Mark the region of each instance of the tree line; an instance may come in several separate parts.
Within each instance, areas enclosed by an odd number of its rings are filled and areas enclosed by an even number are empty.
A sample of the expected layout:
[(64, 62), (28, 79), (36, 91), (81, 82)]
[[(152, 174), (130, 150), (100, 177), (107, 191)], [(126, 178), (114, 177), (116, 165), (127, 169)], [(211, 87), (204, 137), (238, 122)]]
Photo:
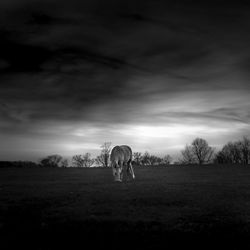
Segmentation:
[(208, 145), (207, 141), (201, 138), (196, 138), (190, 145), (186, 145), (185, 149), (181, 151), (181, 156), (179, 160), (179, 164), (200, 164), (198, 165), (207, 164), (212, 164), (210, 163), (219, 164), (241, 164), (246, 165), (250, 163), (250, 140), (245, 136), (240, 140), (233, 142), (229, 142), (222, 147), (223, 148), (216, 153), (216, 149)]
[(225, 145), (223, 147), (216, 155), (215, 159), (214, 160), (215, 163), (224, 164), (250, 164), (250, 139), (248, 139), (245, 135), (242, 139), (234, 142), (229, 142)]
[[(73, 156), (71, 161), (72, 167), (90, 167), (94, 165), (97, 166), (102, 167), (106, 167), (110, 166), (109, 158), (111, 149), (111, 142), (106, 142), (101, 145), (101, 153), (96, 158), (92, 158), (90, 153), (78, 154)], [(172, 159), (170, 155), (167, 155), (163, 157), (159, 157), (148, 153), (147, 151), (143, 154), (139, 152), (134, 152), (133, 155), (133, 164), (146, 166), (153, 165), (153, 166), (160, 165), (168, 165), (171, 163)], [(52, 167), (69, 167), (69, 165), (68, 160), (64, 159), (63, 158), (62, 156), (58, 155), (50, 155), (40, 161), (41, 166)]]
[(90, 153), (88, 152), (87, 152), (83, 154), (77, 154), (72, 156), (71, 162), (71, 166), (69, 166), (69, 162), (68, 159), (66, 159), (59, 155), (51, 155), (46, 157), (40, 161), (40, 165), (46, 167), (76, 167), (80, 168), (84, 167), (86, 168), (90, 167), (95, 164), (96, 166), (107, 167), (109, 166), (109, 157), (111, 149), (111, 142), (106, 142), (101, 145), (101, 153), (96, 158), (92, 158)]
[[(210, 146), (206, 140), (202, 138), (197, 138), (193, 140), (191, 144), (185, 146), (183, 150), (181, 150), (179, 158), (173, 162), (173, 159), (169, 154), (162, 157), (156, 156), (147, 152), (143, 153), (139, 152), (133, 152), (133, 164), (140, 166), (167, 166), (171, 164), (179, 165), (198, 164), (196, 165), (211, 164), (241, 164), (245, 165), (250, 164), (250, 140), (245, 135), (242, 139), (233, 142), (229, 142), (223, 146), (221, 150), (216, 151), (216, 148)], [(71, 164), (69, 164), (69, 160), (57, 154), (50, 155), (40, 160), (38, 164), (30, 161), (0, 161), (0, 167), (53, 167), (51, 168), (60, 167), (64, 168), (69, 167), (83, 167), (87, 168), (92, 166), (109, 167), (109, 157), (111, 149), (111, 142), (106, 142), (101, 145), (101, 152), (96, 158), (92, 158), (90, 153), (77, 154), (72, 157)]]

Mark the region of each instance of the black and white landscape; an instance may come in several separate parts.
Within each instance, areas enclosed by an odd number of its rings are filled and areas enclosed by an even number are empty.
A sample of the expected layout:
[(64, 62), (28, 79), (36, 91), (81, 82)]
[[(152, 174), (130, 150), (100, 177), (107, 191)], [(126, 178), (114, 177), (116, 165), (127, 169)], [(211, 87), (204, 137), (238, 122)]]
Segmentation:
[[(134, 247), (141, 249), (170, 249), (191, 246), (198, 249), (224, 248), (241, 249), (248, 242), (250, 227), (249, 179), (250, 175), (250, 73), (250, 5), (247, 1), (143, 0), (0, 0), (0, 234), (5, 239), (0, 241), (0, 249), (16, 249), (16, 245), (32, 249), (60, 249), (89, 248), (128, 249)], [(115, 145), (128, 145), (132, 148), (135, 179), (129, 178), (120, 183), (114, 182), (108, 156)]]

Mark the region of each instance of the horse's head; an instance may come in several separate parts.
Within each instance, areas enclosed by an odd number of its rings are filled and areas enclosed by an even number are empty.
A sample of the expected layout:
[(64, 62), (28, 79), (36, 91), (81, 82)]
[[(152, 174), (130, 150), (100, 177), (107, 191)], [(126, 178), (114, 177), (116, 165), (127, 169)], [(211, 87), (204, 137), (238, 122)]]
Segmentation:
[(115, 162), (112, 162), (111, 165), (113, 173), (114, 179), (116, 181), (121, 182), (122, 180), (122, 171), (123, 171), (121, 166)]

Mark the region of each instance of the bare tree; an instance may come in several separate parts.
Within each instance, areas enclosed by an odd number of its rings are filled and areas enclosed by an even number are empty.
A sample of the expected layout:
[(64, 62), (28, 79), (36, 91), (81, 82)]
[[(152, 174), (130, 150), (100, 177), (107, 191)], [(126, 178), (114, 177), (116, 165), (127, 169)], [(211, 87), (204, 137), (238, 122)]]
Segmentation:
[(142, 153), (140, 152), (134, 152), (133, 155), (134, 163), (137, 165), (141, 165), (142, 163)]
[(95, 160), (98, 165), (104, 167), (105, 167), (105, 160), (104, 155), (100, 154), (102, 155), (98, 155)]
[(215, 160), (216, 163), (225, 164), (240, 164), (242, 161), (241, 145), (239, 141), (237, 142), (229, 142), (225, 145), (223, 147), (216, 155)]
[(165, 155), (162, 159), (161, 163), (165, 165), (170, 165), (170, 164), (172, 161), (172, 157), (169, 155)]
[(64, 168), (68, 167), (68, 160), (67, 159), (63, 159), (61, 162), (61, 167)]
[(150, 158), (150, 154), (146, 151), (142, 156), (142, 161), (141, 161), (143, 165), (151, 165)]
[(195, 163), (195, 158), (193, 154), (193, 151), (191, 146), (186, 145), (185, 149), (181, 151), (181, 157), (180, 161), (179, 159), (180, 163), (185, 164), (191, 164)]
[(142, 164), (145, 165), (159, 165), (161, 163), (162, 159), (160, 157), (153, 155), (149, 154), (147, 151), (142, 155), (141, 160)]
[(134, 152), (133, 154), (133, 158), (136, 165), (152, 165), (154, 166), (163, 164), (165, 165), (169, 165), (172, 160), (172, 159), (169, 154), (163, 157), (163, 158), (150, 154), (146, 151), (143, 155), (139, 152)]
[(94, 159), (91, 159), (91, 154), (90, 153), (86, 153), (82, 156), (83, 162), (83, 166), (85, 167), (89, 167), (94, 163)]
[(82, 155), (74, 155), (72, 158), (72, 164), (76, 167), (89, 167), (94, 163), (94, 159), (91, 159), (91, 155), (90, 153), (86, 153)]
[(150, 153), (149, 158), (149, 165), (157, 165), (158, 163), (158, 159), (155, 155), (151, 155)]
[(104, 167), (108, 167), (109, 163), (109, 157), (111, 149), (111, 144), (113, 143), (109, 142), (105, 142), (101, 145), (102, 151), (101, 149), (101, 153), (100, 155), (96, 157), (96, 160), (97, 164), (98, 164)]
[(194, 156), (200, 165), (206, 163), (210, 162), (214, 154), (214, 149), (208, 145), (207, 141), (201, 138), (196, 138), (192, 143), (192, 149)]
[(207, 142), (207, 141), (201, 138), (196, 138), (192, 143), (191, 145), (186, 145), (185, 149), (182, 152), (181, 150), (182, 158), (182, 163), (189, 164), (200, 164), (209, 163), (212, 159), (214, 155), (214, 148), (210, 147)]
[(230, 163), (228, 158), (226, 154), (221, 150), (222, 151), (217, 152), (214, 159), (214, 163), (222, 164), (229, 163)]
[(230, 142), (223, 147), (222, 151), (226, 159), (227, 163), (240, 164), (242, 161), (241, 143), (240, 141), (239, 141), (235, 142)]
[(242, 163), (245, 164), (249, 164), (250, 156), (250, 141), (245, 135), (242, 140), (240, 142), (240, 146), (242, 154)]
[(72, 158), (72, 162), (73, 166), (78, 167), (83, 167), (84, 166), (82, 157), (79, 153), (79, 155), (74, 155)]
[(250, 140), (246, 137), (244, 136), (242, 140), (234, 142), (229, 142), (225, 145), (223, 147), (217, 154), (215, 160), (217, 163), (226, 164), (224, 163), (233, 164), (249, 164), (250, 156)]
[(50, 155), (46, 157), (40, 161), (40, 164), (45, 167), (59, 167), (59, 165), (63, 159), (64, 158), (60, 155), (56, 154), (52, 155)]
[(159, 157), (154, 155), (150, 155), (149, 159), (150, 165), (156, 166), (154, 165), (160, 165), (162, 161), (162, 158)]

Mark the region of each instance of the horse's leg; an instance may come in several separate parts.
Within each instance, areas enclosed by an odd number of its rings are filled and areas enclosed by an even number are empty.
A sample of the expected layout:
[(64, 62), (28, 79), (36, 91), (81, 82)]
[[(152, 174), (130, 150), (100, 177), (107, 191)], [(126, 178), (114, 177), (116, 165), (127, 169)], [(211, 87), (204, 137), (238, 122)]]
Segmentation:
[(134, 172), (131, 161), (129, 161), (128, 164), (128, 168), (130, 172), (131, 176), (132, 174), (133, 179), (135, 179), (135, 175)]
[(120, 162), (120, 166), (121, 170), (120, 177), (120, 181), (124, 180), (123, 179), (123, 166), (124, 164), (121, 160)]
[(127, 161), (126, 166), (126, 179), (129, 180), (130, 170), (129, 164)]

